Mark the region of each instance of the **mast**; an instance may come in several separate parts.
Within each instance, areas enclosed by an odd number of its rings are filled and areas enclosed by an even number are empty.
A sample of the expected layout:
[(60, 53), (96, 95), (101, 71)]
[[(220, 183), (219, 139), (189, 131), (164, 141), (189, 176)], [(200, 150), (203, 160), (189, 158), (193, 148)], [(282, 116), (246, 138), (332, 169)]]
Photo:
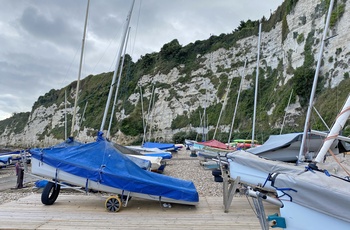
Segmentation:
[(245, 75), (245, 71), (247, 62), (247, 57), (245, 60), (243, 72), (241, 76), (241, 80), (238, 92), (238, 96), (237, 96), (235, 108), (233, 117), (232, 118), (231, 126), (228, 140), (228, 144), (230, 147), (230, 143), (232, 135), (234, 123), (235, 119), (238, 106), (239, 98), (240, 100), (240, 95), (243, 83), (243, 79)]
[(143, 100), (143, 95), (141, 86), (139, 86), (140, 90), (140, 98), (141, 106), (142, 114), (143, 130), (143, 134), (142, 147), (145, 141), (146, 130), (145, 117), (144, 111)]
[(120, 83), (122, 75), (123, 67), (125, 59), (125, 57), (127, 46), (128, 41), (130, 33), (130, 26), (127, 33), (127, 38), (125, 42), (124, 47), (123, 57), (120, 70), (119, 71), (118, 81), (117, 84), (116, 89), (113, 106), (112, 105), (112, 110), (109, 124), (107, 133), (107, 137), (108, 139), (110, 135), (111, 125), (112, 127), (112, 122), (114, 114), (114, 111), (116, 106), (118, 93), (120, 85)]
[(148, 139), (150, 142), (152, 134), (152, 130), (154, 118), (154, 111), (155, 95), (155, 88), (153, 88), (153, 92), (152, 101), (150, 101), (152, 109), (150, 118), (151, 119), (150, 122), (149, 135)]
[(82, 116), (81, 117), (79, 123), (79, 125), (80, 127), (83, 121), (83, 119), (85, 115), (86, 110), (88, 103), (88, 101), (86, 101)]
[(348, 98), (341, 111), (338, 115), (335, 123), (326, 138), (315, 160), (318, 163), (322, 162), (327, 152), (334, 141), (338, 136), (340, 131), (342, 130), (347, 120), (350, 115), (350, 95), (348, 95)]
[[(147, 130), (147, 126), (149, 125), (150, 121), (151, 108), (152, 104), (152, 100), (154, 93), (155, 87), (154, 82), (152, 88), (152, 89), (149, 101), (147, 115), (147, 119), (145, 123), (144, 132), (144, 134), (146, 135)], [(145, 141), (147, 141), (147, 140), (146, 136), (145, 136), (144, 136), (143, 140), (144, 139), (143, 143)], [(150, 134), (148, 140), (149, 142), (150, 140)]]
[(213, 137), (213, 139), (215, 139), (217, 131), (221, 118), (223, 112), (226, 106), (227, 102), (228, 94), (229, 94), (231, 85), (233, 78), (231, 78), (229, 83), (227, 87), (227, 90), (224, 100), (219, 116), (215, 130)]
[(256, 78), (255, 85), (255, 89), (254, 106), (253, 118), (252, 133), (252, 146), (254, 146), (255, 134), (255, 127), (256, 113), (257, 101), (258, 83), (259, 69), (260, 51), (261, 32), (261, 28), (262, 24), (260, 21), (259, 26), (259, 31), (258, 44), (257, 61)]
[(68, 137), (67, 134), (67, 90), (65, 90), (65, 139), (66, 141)]
[(320, 68), (322, 59), (324, 45), (326, 38), (328, 30), (331, 14), (333, 8), (334, 0), (331, 0), (330, 3), (326, 20), (326, 22), (321, 43), (317, 65), (314, 77), (314, 79), (311, 93), (310, 95), (309, 104), (306, 117), (303, 134), (297, 163), (298, 165), (301, 161), (302, 157), (304, 154), (304, 150), (306, 139), (307, 132), (310, 127), (310, 118), (314, 100), (319, 73)]
[(113, 92), (113, 88), (115, 84), (116, 79), (116, 75), (118, 71), (120, 60), (121, 54), (125, 40), (126, 36), (128, 30), (131, 17), (134, 4), (135, 0), (133, 0), (130, 11), (129, 12), (126, 19), (126, 24), (124, 30), (123, 36), (121, 40), (121, 44), (117, 55), (117, 59), (111, 85), (110, 88), (106, 105), (102, 121), (100, 129), (100, 131), (103, 131), (105, 124), (106, 119), (111, 99)]
[(78, 98), (80, 82), (81, 73), (84, 50), (85, 40), (86, 33), (87, 23), (89, 8), (90, 0), (88, 0), (86, 12), (85, 22), (84, 26), (84, 30), (83, 35), (81, 52), (79, 69), (78, 76), (76, 92), (75, 99), (73, 115), (72, 122), (71, 131), (70, 136), (73, 137), (74, 135), (74, 128), (75, 124), (76, 112)]

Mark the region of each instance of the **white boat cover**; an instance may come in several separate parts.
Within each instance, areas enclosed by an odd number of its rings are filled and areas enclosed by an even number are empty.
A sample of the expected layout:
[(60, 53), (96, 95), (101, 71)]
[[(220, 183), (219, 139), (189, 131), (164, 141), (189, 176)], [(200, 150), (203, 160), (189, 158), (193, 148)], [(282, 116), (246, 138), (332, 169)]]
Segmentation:
[[(287, 194), (292, 198), (292, 202), (330, 216), (336, 218), (349, 222), (350, 227), (350, 182), (334, 177), (329, 177), (324, 172), (308, 171), (299, 175), (297, 173), (283, 174), (276, 175), (273, 185), (277, 188), (290, 188), (294, 190), (284, 191)], [(283, 199), (288, 199), (288, 196), (284, 196)]]
[(262, 145), (257, 147), (248, 149), (247, 151), (253, 154), (258, 154), (263, 153), (268, 151), (272, 151), (289, 145), (293, 142), (297, 141), (300, 137), (300, 141), (303, 134), (304, 133), (288, 133), (290, 134), (276, 135), (271, 135), (267, 141)]
[(278, 161), (268, 160), (242, 150), (238, 151), (237, 151), (227, 154), (227, 158), (237, 163), (238, 164), (246, 166), (263, 172), (270, 173), (299, 173), (304, 171), (305, 170), (304, 166), (296, 166), (295, 164)]

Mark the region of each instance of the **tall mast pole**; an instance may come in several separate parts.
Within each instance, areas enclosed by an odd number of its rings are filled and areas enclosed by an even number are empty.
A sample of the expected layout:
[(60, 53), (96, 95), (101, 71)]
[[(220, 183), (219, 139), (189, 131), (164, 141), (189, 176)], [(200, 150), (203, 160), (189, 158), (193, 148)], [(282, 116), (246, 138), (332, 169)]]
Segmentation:
[(310, 118), (314, 100), (316, 89), (321, 63), (322, 58), (323, 54), (324, 45), (326, 38), (328, 30), (331, 14), (333, 8), (334, 0), (331, 0), (329, 7), (325, 26), (322, 40), (320, 49), (319, 54), (318, 60), (313, 82), (312, 89), (310, 96), (309, 104), (306, 117), (303, 134), (298, 158), (297, 163), (298, 164), (300, 163), (304, 154), (304, 149), (306, 140), (307, 132), (310, 126)]
[(228, 140), (228, 146), (230, 146), (231, 139), (233, 130), (234, 123), (236, 115), (237, 110), (240, 97), (240, 95), (242, 87), (245, 74), (245, 72), (247, 61), (247, 57), (245, 60), (243, 72), (241, 76), (241, 80), (239, 88), (237, 97), (236, 102), (234, 113), (233, 117), (232, 118), (231, 126)]
[(126, 24), (124, 30), (123, 36), (121, 40), (121, 44), (117, 55), (117, 59), (111, 85), (110, 88), (108, 97), (104, 113), (100, 129), (100, 131), (103, 131), (105, 124), (106, 119), (111, 99), (113, 93), (113, 89), (116, 81), (116, 76), (118, 71), (120, 60), (121, 55), (125, 41), (127, 32), (129, 27), (130, 21), (135, 0), (133, 0), (131, 7), (131, 8), (126, 19)]
[(80, 59), (80, 63), (78, 76), (77, 85), (75, 99), (73, 115), (72, 122), (71, 131), (70, 136), (72, 137), (74, 136), (74, 132), (76, 113), (77, 105), (79, 90), (81, 74), (82, 65), (84, 50), (85, 40), (87, 24), (89, 8), (90, 0), (88, 0), (86, 12), (86, 14), (84, 28), (82, 43), (82, 46)]
[(107, 138), (109, 138), (110, 134), (110, 132), (114, 115), (115, 108), (116, 106), (118, 93), (120, 85), (121, 77), (122, 77), (123, 67), (124, 64), (126, 51), (129, 37), (130, 31), (130, 26), (127, 33), (127, 38), (124, 45), (123, 59), (122, 60), (121, 67), (119, 71), (118, 81), (117, 84), (116, 89), (113, 106), (112, 105), (112, 110), (109, 124), (107, 134)]
[(262, 23), (260, 21), (259, 26), (259, 31), (258, 44), (257, 61), (256, 78), (255, 85), (255, 89), (254, 106), (253, 118), (252, 133), (252, 146), (254, 146), (255, 134), (255, 124), (256, 116), (257, 98), (258, 84), (259, 68), (260, 50), (261, 32), (261, 27)]

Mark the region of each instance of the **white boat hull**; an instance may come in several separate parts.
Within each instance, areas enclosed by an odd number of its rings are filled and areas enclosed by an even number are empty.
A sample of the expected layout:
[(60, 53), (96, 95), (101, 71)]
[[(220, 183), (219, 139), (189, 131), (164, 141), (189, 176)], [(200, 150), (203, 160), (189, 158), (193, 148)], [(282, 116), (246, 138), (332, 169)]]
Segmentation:
[(230, 177), (234, 179), (238, 177), (240, 177), (240, 181), (247, 183), (247, 184), (259, 187), (263, 187), (264, 183), (265, 184), (264, 188), (275, 190), (270, 184), (271, 183), (265, 183), (269, 175), (269, 173), (250, 167), (239, 164), (237, 162), (229, 160), (230, 173)]
[(303, 172), (305, 168), (303, 165), (296, 166), (296, 165), (284, 162), (278, 161), (274, 161), (261, 158), (248, 152), (242, 150), (242, 151), (233, 152), (227, 155), (228, 158), (230, 178), (234, 179), (239, 177), (241, 182), (244, 182), (248, 185), (256, 187), (263, 187), (270, 190), (275, 190), (275, 188), (271, 186), (271, 183), (267, 183), (267, 178), (268, 180), (270, 174), (275, 173), (287, 173), (294, 172), (296, 173)]
[[(295, 230), (300, 230), (321, 229), (327, 229), (346, 230), (350, 229), (350, 223), (340, 219), (335, 218), (308, 208), (289, 201), (283, 201), (284, 207), (280, 209), (280, 216), (285, 218), (286, 224), (286, 229)], [(282, 195), (282, 193), (278, 191), (278, 196)]]
[(32, 158), (32, 165), (31, 169), (33, 174), (52, 180), (56, 180), (61, 183), (61, 182), (65, 182), (69, 184), (87, 188), (108, 193), (127, 195), (134, 197), (170, 203), (176, 203), (190, 205), (195, 205), (199, 202), (191, 202), (181, 201), (164, 197), (155, 196), (146, 194), (140, 193), (131, 192), (113, 187), (104, 185), (92, 180), (87, 180), (86, 178), (80, 177), (70, 173), (64, 171), (53, 167), (34, 158)]

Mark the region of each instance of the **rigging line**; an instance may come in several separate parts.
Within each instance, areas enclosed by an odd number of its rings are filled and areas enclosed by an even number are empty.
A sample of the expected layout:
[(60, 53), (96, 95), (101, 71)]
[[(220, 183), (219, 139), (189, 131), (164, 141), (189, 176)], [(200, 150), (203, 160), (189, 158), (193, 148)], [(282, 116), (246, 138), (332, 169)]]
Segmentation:
[[(153, 82), (152, 90), (150, 96), (150, 98), (148, 102), (149, 103), (148, 105), (147, 118), (145, 126), (146, 131), (147, 131), (147, 127), (148, 125), (150, 129), (150, 118), (151, 108), (152, 102), (152, 98), (154, 95), (155, 85)], [(150, 141), (150, 137), (149, 135), (148, 141)], [(146, 140), (147, 142), (147, 139)]]
[(79, 48), (77, 48), (74, 56), (70, 64), (69, 69), (68, 67), (65, 77), (66, 79), (70, 71), (74, 61), (76, 57), (79, 50)]
[(223, 104), (222, 103), (222, 108), (221, 108), (217, 124), (215, 130), (213, 137), (213, 139), (215, 139), (217, 131), (221, 118), (222, 114), (225, 109), (227, 103), (228, 95), (230, 91), (231, 84), (233, 79), (233, 76), (230, 80), (229, 84), (227, 86), (226, 92)]
[(329, 150), (329, 151), (334, 159), (338, 164), (345, 172), (347, 174), (348, 174), (349, 177), (350, 175), (350, 173), (343, 165), (335, 155), (333, 151), (330, 149)]
[(155, 99), (156, 94), (155, 96), (155, 91), (153, 92), (154, 94), (152, 100), (152, 109), (151, 114), (152, 112), (150, 124), (149, 137), (149, 141), (151, 140), (152, 134), (152, 130), (154, 123), (153, 125), (154, 119), (154, 115), (155, 117), (154, 113)]
[(116, 106), (118, 94), (119, 89), (122, 75), (123, 71), (123, 67), (125, 59), (125, 57), (127, 46), (128, 40), (130, 33), (130, 28), (129, 26), (127, 33), (127, 37), (124, 45), (124, 49), (123, 56), (120, 69), (119, 70), (119, 74), (117, 83), (116, 87), (115, 91), (116, 90), (115, 94), (114, 101), (112, 108), (111, 117), (110, 115), (110, 120), (106, 137), (109, 138), (110, 134), (111, 126), (112, 126), (112, 122), (114, 115), (114, 111)]
[[(118, 56), (118, 52), (117, 54), (116, 52), (111, 63), (110, 68), (109, 66), (108, 70), (111, 70), (114, 65), (114, 63), (115, 63), (117, 58), (120, 58)], [(125, 22), (122, 27), (124, 27), (127, 22)], [(121, 40), (123, 35), (121, 33), (121, 37), (120, 40)], [(116, 36), (117, 38), (118, 33)]]
[[(119, 30), (116, 30), (115, 36), (112, 36), (114, 37), (110, 39), (109, 43), (105, 49), (101, 56), (93, 68), (91, 72), (92, 73), (94, 72), (98, 65), (102, 60), (103, 58), (106, 54), (109, 49), (110, 51), (110, 48), (113, 42), (117, 40), (118, 34), (121, 38), (122, 35), (119, 35)], [(109, 68), (107, 69), (110, 70), (111, 70), (115, 62), (117, 56), (117, 52), (114, 56), (114, 57)], [(122, 26), (123, 29), (125, 23), (125, 21)]]
[(330, 128), (329, 127), (322, 117), (318, 111), (315, 107), (314, 105), (313, 107), (314, 111), (315, 111), (325, 126), (326, 127), (329, 132), (330, 130)]
[(285, 110), (285, 114), (283, 119), (282, 126), (280, 132), (280, 136), (282, 134), (286, 118), (287, 114), (287, 109), (289, 108), (290, 102), (293, 94), (293, 90), (292, 88), (291, 92), (288, 102), (287, 106)]
[(236, 100), (236, 103), (233, 116), (232, 118), (230, 131), (228, 141), (228, 145), (230, 145), (233, 129), (236, 116), (238, 105), (240, 97), (240, 95), (243, 84), (247, 62), (247, 58), (246, 56), (242, 73), (241, 74), (241, 79), (240, 83)]
[(139, 84), (140, 94), (140, 99), (142, 114), (143, 131), (143, 135), (142, 146), (144, 145), (146, 132), (145, 123), (144, 110), (143, 101), (143, 97), (142, 88)]
[(132, 47), (131, 54), (130, 56), (132, 57), (133, 56), (136, 40), (137, 35), (139, 24), (139, 23), (141, 8), (142, 0), (141, 0), (139, 6), (138, 16), (137, 19), (136, 28), (135, 32), (134, 39)]

